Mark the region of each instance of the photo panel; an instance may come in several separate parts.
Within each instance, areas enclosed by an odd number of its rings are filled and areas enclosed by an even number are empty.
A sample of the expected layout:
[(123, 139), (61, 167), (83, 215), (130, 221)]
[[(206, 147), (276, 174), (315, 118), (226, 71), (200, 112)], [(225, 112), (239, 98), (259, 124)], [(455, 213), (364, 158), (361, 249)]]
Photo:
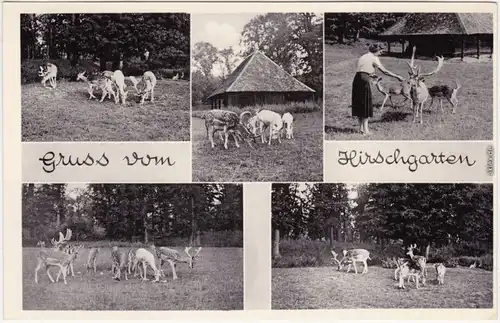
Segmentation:
[(87, 184), (81, 183), (47, 184), (25, 183), (22, 187), (22, 278), (22, 309), (42, 311), (154, 311), (243, 310), (243, 184)]
[(22, 142), (78, 141), (190, 141), (190, 19), (188, 13), (77, 13), (61, 14), (60, 13), (21, 13), (20, 27)]
[(493, 12), (333, 12), (325, 14), (325, 140), (493, 140), (494, 101), (493, 64), (494, 57), (493, 44), (495, 24)]
[(193, 181), (248, 182), (292, 181), (321, 181), (323, 177), (323, 80), (323, 14), (303, 12), (291, 13), (264, 13), (192, 14), (192, 131)]
[(357, 184), (301, 183), (273, 183), (272, 188), (272, 310), (334, 309), (490, 309), (494, 308), (494, 233), (493, 184), (398, 184), (362, 183)]

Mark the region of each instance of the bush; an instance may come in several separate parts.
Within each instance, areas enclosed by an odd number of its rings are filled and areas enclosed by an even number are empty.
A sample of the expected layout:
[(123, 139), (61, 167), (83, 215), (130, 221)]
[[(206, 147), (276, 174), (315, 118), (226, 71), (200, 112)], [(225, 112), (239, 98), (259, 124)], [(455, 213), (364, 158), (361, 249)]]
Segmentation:
[[(190, 67), (185, 67), (173, 68), (169, 66), (165, 66), (166, 61), (160, 60), (148, 62), (135, 59), (129, 61), (125, 61), (122, 72), (127, 76), (140, 76), (148, 70), (153, 72), (159, 79), (166, 78), (170, 79), (178, 73), (181, 75), (184, 71), (184, 79), (189, 79), (190, 75)], [(90, 60), (85, 59), (81, 59), (75, 67), (71, 66), (70, 61), (66, 59), (55, 59), (50, 62), (57, 66), (58, 70), (57, 80), (61, 80), (76, 81), (77, 74), (82, 71), (93, 72), (99, 72), (101, 67)], [(34, 59), (32, 60), (23, 60), (21, 63), (21, 80), (22, 84), (41, 82), (41, 79), (38, 75), (39, 67), (50, 60), (40, 59)], [(108, 61), (106, 69), (112, 71), (112, 64)]]

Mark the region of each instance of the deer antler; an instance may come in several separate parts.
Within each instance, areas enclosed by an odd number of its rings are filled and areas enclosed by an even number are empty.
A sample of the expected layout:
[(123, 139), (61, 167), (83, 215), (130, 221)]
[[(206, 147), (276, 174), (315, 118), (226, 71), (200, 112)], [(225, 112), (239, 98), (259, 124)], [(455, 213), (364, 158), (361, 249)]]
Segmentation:
[(69, 241), (71, 239), (72, 235), (72, 230), (68, 228), (67, 227), (66, 233), (66, 237), (64, 239), (65, 241)]
[(191, 248), (192, 247), (185, 247), (185, 250), (184, 250), (187, 255), (191, 257), (190, 253), (189, 252)]
[(200, 247), (195, 250), (195, 255), (194, 253), (193, 257), (197, 257), (200, 252), (202, 248), (203, 247)]
[(60, 243), (64, 241), (64, 236), (60, 231), (59, 233), (59, 241), (58, 239), (57, 243)]
[(444, 57), (442, 56), (437, 56), (438, 62), (438, 66), (432, 72), (420, 74), (421, 73), (417, 74), (422, 77), (429, 76), (430, 76), (436, 73), (442, 68), (444, 60)]

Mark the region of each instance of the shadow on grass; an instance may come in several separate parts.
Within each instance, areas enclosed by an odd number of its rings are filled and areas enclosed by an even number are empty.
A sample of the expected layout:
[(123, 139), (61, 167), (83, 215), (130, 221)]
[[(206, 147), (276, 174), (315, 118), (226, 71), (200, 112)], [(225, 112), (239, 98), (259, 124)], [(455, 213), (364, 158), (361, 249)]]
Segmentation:
[(338, 133), (347, 134), (355, 134), (360, 132), (353, 128), (342, 127), (330, 126), (325, 126), (325, 133), (328, 134), (340, 134)]
[(388, 111), (384, 113), (383, 114), (379, 120), (375, 120), (371, 122), (374, 123), (379, 123), (396, 122), (403, 121), (408, 117), (406, 116), (411, 115), (411, 113), (398, 111)]

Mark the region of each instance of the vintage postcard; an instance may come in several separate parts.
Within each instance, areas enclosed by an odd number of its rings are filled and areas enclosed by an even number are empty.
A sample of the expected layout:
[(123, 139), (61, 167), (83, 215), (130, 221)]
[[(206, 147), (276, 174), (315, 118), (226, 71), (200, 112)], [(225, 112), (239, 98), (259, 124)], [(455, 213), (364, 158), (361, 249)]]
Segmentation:
[(83, 2), (71, 1), (12, 1), (3, 3), (3, 203), (4, 318), (9, 319), (64, 320), (84, 319), (115, 320), (277, 320), (281, 321), (370, 320), (493, 320), (498, 318), (498, 4), (493, 2), (337, 2), (309, 1)]

